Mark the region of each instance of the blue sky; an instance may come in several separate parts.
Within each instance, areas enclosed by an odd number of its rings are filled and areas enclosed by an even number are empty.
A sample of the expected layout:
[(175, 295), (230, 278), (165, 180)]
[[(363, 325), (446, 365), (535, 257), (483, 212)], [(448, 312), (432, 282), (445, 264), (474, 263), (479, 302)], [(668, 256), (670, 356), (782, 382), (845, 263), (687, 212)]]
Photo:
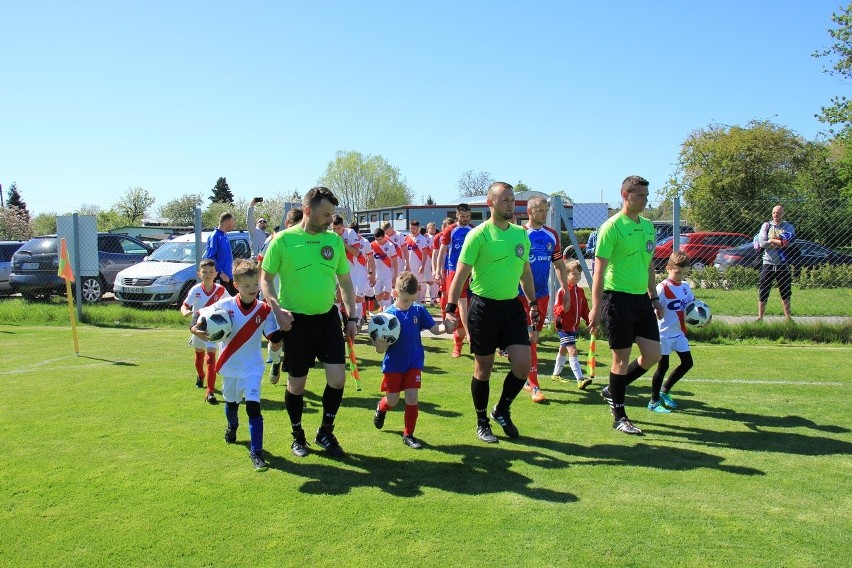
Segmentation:
[(129, 187), (142, 186), (158, 199), (155, 207), (186, 193), (209, 193), (219, 176), (226, 176), (237, 198), (305, 191), (315, 184), (339, 149), (381, 155), (402, 172), (420, 202), (428, 194), (440, 202), (457, 197), (457, 181), (464, 170), (485, 170), (510, 183), (520, 180), (539, 191), (565, 190), (575, 201), (618, 201), (617, 190), (626, 174), (644, 175), (657, 190), (673, 172), (680, 145), (689, 133), (710, 123), (743, 124), (754, 118), (773, 120), (812, 140), (826, 128), (812, 116), (833, 96), (848, 93), (848, 84), (821, 72), (827, 60), (810, 57), (813, 51), (830, 46), (831, 12), (839, 10), (840, 0), (765, 1), (433, 2), (53, 2), (37, 1), (0, 3), (3, 48), (0, 52), (0, 182), (5, 193), (13, 180), (33, 213), (73, 211), (85, 202), (107, 208)]

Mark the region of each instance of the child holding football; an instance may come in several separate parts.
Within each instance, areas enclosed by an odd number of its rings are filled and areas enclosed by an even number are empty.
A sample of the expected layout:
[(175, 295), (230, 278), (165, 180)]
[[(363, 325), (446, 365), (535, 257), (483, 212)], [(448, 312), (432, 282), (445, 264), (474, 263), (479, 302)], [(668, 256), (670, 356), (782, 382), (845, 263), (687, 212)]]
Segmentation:
[[(222, 341), (222, 347), (216, 369), (223, 377), (222, 393), (225, 400), (225, 411), (227, 426), (224, 437), (227, 444), (235, 443), (239, 423), (238, 410), (241, 399), (245, 399), (250, 441), (250, 457), (256, 471), (265, 471), (268, 467), (263, 457), (263, 419), (260, 406), (260, 396), (261, 380), (265, 366), (262, 354), (261, 334), (265, 335), (270, 344), (274, 364), (280, 362), (283, 334), (269, 304), (257, 300), (259, 289), (259, 268), (254, 260), (239, 260), (233, 266), (233, 284), (238, 292), (237, 296), (223, 299), (213, 304), (214, 308), (224, 309), (230, 314), (233, 324), (232, 331)], [(197, 315), (193, 322), (192, 333), (203, 340), (209, 340), (207, 333), (200, 329)]]
[(374, 417), (374, 426), (379, 429), (383, 427), (387, 412), (395, 407), (400, 399), (400, 393), (404, 391), (405, 400), (404, 427), (402, 438), (403, 443), (413, 449), (422, 448), (422, 442), (413, 436), (418, 415), (418, 391), (421, 385), (421, 375), (425, 358), (420, 332), (425, 329), (436, 335), (443, 333), (442, 327), (435, 322), (425, 307), (416, 302), (419, 285), (418, 276), (409, 271), (403, 271), (397, 277), (393, 289), (394, 303), (386, 308), (385, 312), (392, 314), (398, 319), (400, 327), (399, 339), (390, 344), (381, 338), (372, 339), (377, 352), (385, 354), (382, 362), (383, 380), (381, 388), (387, 394), (379, 401)]
[[(690, 270), (690, 258), (685, 253), (678, 251), (671, 254), (666, 266), (668, 277), (657, 285), (657, 294), (664, 309), (663, 319), (658, 320), (660, 335), (662, 357), (652, 378), (652, 392), (648, 407), (651, 412), (668, 413), (677, 406), (670, 396), (670, 390), (693, 366), (684, 320), (684, 312), (687, 306), (695, 300), (692, 290), (685, 280)], [(669, 355), (673, 349), (679, 355), (680, 363), (671, 373), (663, 385), (663, 378), (669, 367)]]
[[(189, 291), (180, 308), (182, 316), (196, 315), (200, 309), (211, 305), (224, 297), (230, 297), (229, 293), (222, 285), (215, 283), (217, 272), (214, 259), (202, 259), (199, 265), (198, 275), (201, 282), (193, 286)], [(195, 366), (197, 374), (196, 387), (203, 388), (205, 381), (205, 358), (206, 360), (206, 401), (210, 404), (217, 404), (218, 402), (214, 394), (216, 378), (216, 357), (217, 343), (205, 341), (194, 335), (190, 339), (190, 343), (195, 349)]]
[[(583, 289), (578, 284), (582, 276), (579, 260), (571, 260), (566, 263), (567, 277), (567, 289), (561, 288), (557, 293), (554, 305), (554, 320), (560, 345), (553, 373), (553, 378), (558, 380), (567, 360), (576, 380), (578, 388), (583, 390), (592, 382), (592, 378), (584, 378), (582, 368), (578, 358), (578, 351), (576, 347), (577, 330), (581, 319), (588, 325), (589, 321), (589, 305)], [(569, 294), (570, 302), (569, 310), (565, 310), (563, 301), (565, 294)]]

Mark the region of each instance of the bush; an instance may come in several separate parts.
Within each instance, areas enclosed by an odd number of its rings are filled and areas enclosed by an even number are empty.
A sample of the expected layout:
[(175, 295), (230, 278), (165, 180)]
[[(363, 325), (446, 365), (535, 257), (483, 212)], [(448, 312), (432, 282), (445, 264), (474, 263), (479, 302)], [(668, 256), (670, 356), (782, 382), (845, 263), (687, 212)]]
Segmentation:
[(802, 288), (852, 288), (852, 265), (841, 265), (837, 266), (827, 265), (821, 265), (809, 268), (803, 268), (799, 275), (799, 286)]

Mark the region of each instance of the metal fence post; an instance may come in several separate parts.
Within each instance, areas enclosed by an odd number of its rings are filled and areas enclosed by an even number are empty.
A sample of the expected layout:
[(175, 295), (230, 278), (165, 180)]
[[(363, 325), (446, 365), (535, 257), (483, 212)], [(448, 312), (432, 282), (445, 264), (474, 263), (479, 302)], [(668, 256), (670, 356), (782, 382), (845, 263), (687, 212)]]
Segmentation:
[(680, 250), (680, 200), (679, 196), (675, 196), (673, 200), (673, 244), (673, 251), (676, 252)]
[(72, 213), (72, 229), (73, 267), (76, 281), (75, 292), (76, 309), (78, 321), (82, 321), (82, 290), (80, 254), (79, 229), (79, 213)]
[(198, 206), (195, 207), (194, 223), (195, 237), (195, 250), (196, 252), (195, 256), (196, 274), (198, 273), (201, 260), (203, 253), (201, 249), (201, 241), (202, 225), (201, 208)]

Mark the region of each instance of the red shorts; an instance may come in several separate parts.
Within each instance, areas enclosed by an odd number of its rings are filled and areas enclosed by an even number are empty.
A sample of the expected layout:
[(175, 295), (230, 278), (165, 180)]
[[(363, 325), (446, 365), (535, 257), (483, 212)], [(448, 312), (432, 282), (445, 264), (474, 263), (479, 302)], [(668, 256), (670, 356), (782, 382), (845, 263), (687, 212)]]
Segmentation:
[[(452, 286), (453, 280), (455, 276), (455, 271), (448, 271), (446, 275), (445, 287), (445, 291), (448, 293)], [(469, 277), (465, 282), (460, 294), (459, 299), (463, 298), (467, 299), (468, 295), (469, 287)]]
[[(541, 331), (543, 328), (545, 317), (547, 316), (549, 304), (549, 295), (538, 298), (536, 301), (537, 307), (538, 305), (539, 317), (536, 327), (536, 331)], [(529, 318), (530, 309), (529, 308), (529, 303), (525, 295), (521, 294), (519, 298), (527, 315), (528, 326), (532, 323)]]
[(398, 393), (408, 389), (419, 389), (421, 386), (421, 369), (410, 369), (404, 373), (384, 373), (381, 390), (388, 393)]

